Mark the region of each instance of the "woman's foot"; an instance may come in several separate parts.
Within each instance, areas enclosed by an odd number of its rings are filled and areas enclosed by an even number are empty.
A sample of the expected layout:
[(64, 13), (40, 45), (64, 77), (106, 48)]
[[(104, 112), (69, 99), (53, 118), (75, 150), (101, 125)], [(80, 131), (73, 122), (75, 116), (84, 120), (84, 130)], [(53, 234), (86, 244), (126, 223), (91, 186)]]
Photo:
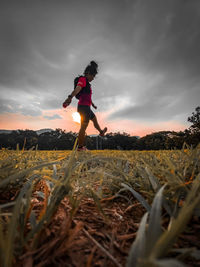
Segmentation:
[(100, 133), (99, 135), (103, 137), (107, 131), (107, 127), (105, 127)]
[(84, 146), (80, 147), (78, 147), (77, 151), (88, 151), (88, 149)]

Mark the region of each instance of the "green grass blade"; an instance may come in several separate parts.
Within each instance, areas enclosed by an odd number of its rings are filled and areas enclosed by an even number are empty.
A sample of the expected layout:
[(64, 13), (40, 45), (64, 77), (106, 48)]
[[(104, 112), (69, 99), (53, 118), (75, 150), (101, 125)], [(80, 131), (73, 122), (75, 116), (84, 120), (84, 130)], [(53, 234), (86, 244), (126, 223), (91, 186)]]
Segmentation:
[[(6, 250), (4, 237), (2, 224), (1, 219), (0, 217), (0, 266), (3, 266), (4, 259), (3, 259), (5, 254), (5, 250)], [(0, 212), (1, 214), (1, 209)]]
[(165, 187), (165, 184), (156, 194), (153, 201), (151, 209), (149, 218), (149, 222), (147, 234), (147, 255), (149, 255), (152, 248), (160, 236), (162, 232), (161, 226), (162, 220), (161, 216), (162, 200), (163, 191)]
[[(35, 226), (27, 235), (25, 239), (26, 244), (31, 238), (35, 237), (33, 244), (33, 248), (34, 247), (36, 246), (39, 235), (40, 232), (45, 223), (47, 226), (49, 222), (63, 198), (69, 193), (71, 189), (70, 184), (70, 179), (74, 170), (76, 166), (76, 164), (75, 151), (72, 151), (69, 160), (65, 166), (64, 169), (64, 177), (62, 180), (62, 184), (55, 185), (55, 186), (51, 194), (51, 199), (47, 207), (46, 212), (42, 218)], [(34, 221), (32, 225), (34, 226)]]
[(14, 200), (13, 202), (7, 203), (0, 205), (0, 210), (4, 208), (7, 208), (15, 205), (16, 203)]
[(146, 212), (142, 218), (137, 234), (136, 238), (131, 247), (128, 257), (126, 267), (130, 267), (137, 266), (139, 260), (143, 259), (144, 255), (145, 255), (146, 243), (146, 226), (148, 215)]
[(185, 267), (187, 266), (175, 259), (164, 259), (162, 260), (158, 260), (153, 262), (153, 263), (155, 267)]
[(131, 187), (126, 184), (122, 183), (121, 184), (122, 186), (131, 192), (134, 196), (145, 208), (149, 213), (151, 209), (151, 208), (150, 206), (142, 196)]
[(11, 220), (9, 224), (8, 231), (8, 232), (5, 239), (5, 246), (6, 248), (4, 256), (4, 265), (2, 266), (9, 267), (12, 265), (13, 254), (15, 242), (16, 234), (18, 233), (17, 228), (19, 224), (19, 220), (20, 212), (19, 212), (24, 204), (23, 202), (24, 196), (30, 190), (32, 190), (32, 183), (35, 177), (34, 175), (28, 182), (27, 181), (21, 190), (17, 199), (16, 204), (14, 208)]
[(169, 229), (163, 233), (159, 239), (156, 243), (153, 249), (150, 257), (154, 259), (156, 258), (160, 258), (166, 255), (168, 251), (175, 241), (177, 237), (184, 229), (191, 217), (193, 213), (194, 209), (200, 202), (200, 180), (198, 179), (194, 181), (194, 182), (190, 192), (189, 193), (184, 204), (179, 213), (178, 217), (174, 220), (173, 220)]
[(154, 192), (158, 192), (157, 191), (161, 186), (158, 180), (148, 167), (146, 165), (145, 170), (148, 175), (148, 177), (154, 191)]
[(49, 162), (47, 163), (43, 163), (38, 165), (22, 171), (12, 175), (0, 182), (0, 188), (3, 187), (4, 187), (10, 182), (13, 180), (20, 179), (26, 176), (31, 172), (38, 169), (52, 165), (56, 163), (58, 163), (59, 159), (58, 161)]

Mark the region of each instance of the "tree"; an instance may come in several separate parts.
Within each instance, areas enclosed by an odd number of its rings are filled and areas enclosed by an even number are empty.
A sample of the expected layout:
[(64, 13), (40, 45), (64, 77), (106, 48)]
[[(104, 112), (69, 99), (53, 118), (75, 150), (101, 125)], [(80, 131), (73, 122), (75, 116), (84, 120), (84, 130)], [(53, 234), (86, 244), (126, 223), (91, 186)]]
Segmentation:
[(200, 106), (198, 106), (197, 108), (196, 106), (195, 112), (193, 112), (191, 117), (188, 117), (188, 121), (192, 123), (192, 125), (190, 127), (191, 132), (200, 132)]
[(199, 144), (200, 136), (200, 106), (198, 106), (197, 108), (196, 106), (195, 112), (193, 112), (191, 117), (188, 117), (188, 121), (192, 123), (192, 124), (189, 129), (188, 129), (190, 133), (189, 138), (187, 138), (188, 143), (193, 146), (195, 147)]
[(156, 132), (145, 136), (138, 140), (138, 149), (143, 150), (159, 150), (168, 149), (169, 147), (168, 140), (171, 133), (171, 131), (159, 131), (161, 132)]

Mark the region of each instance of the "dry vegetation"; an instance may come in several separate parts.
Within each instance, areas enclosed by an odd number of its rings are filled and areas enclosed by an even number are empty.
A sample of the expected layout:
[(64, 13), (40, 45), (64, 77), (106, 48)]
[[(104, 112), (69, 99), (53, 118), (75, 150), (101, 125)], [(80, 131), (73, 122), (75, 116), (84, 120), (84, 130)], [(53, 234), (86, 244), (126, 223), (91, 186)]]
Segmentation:
[(199, 148), (191, 149), (185, 147), (181, 150), (173, 151), (100, 151), (78, 152), (74, 149), (73, 151), (18, 151), (0, 150), (0, 266), (4, 267), (17, 266), (74, 266), (80, 267), (101, 266), (138, 266), (200, 266), (200, 258), (200, 152)]

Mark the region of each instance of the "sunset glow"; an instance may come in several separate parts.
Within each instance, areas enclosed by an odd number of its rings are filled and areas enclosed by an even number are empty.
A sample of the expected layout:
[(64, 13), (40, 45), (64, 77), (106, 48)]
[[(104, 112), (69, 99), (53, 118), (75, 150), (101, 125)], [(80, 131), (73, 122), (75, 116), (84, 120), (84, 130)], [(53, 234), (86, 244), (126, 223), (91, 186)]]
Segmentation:
[(74, 112), (73, 114), (72, 112), (73, 121), (79, 123), (79, 125), (81, 121), (80, 114), (78, 112)]

